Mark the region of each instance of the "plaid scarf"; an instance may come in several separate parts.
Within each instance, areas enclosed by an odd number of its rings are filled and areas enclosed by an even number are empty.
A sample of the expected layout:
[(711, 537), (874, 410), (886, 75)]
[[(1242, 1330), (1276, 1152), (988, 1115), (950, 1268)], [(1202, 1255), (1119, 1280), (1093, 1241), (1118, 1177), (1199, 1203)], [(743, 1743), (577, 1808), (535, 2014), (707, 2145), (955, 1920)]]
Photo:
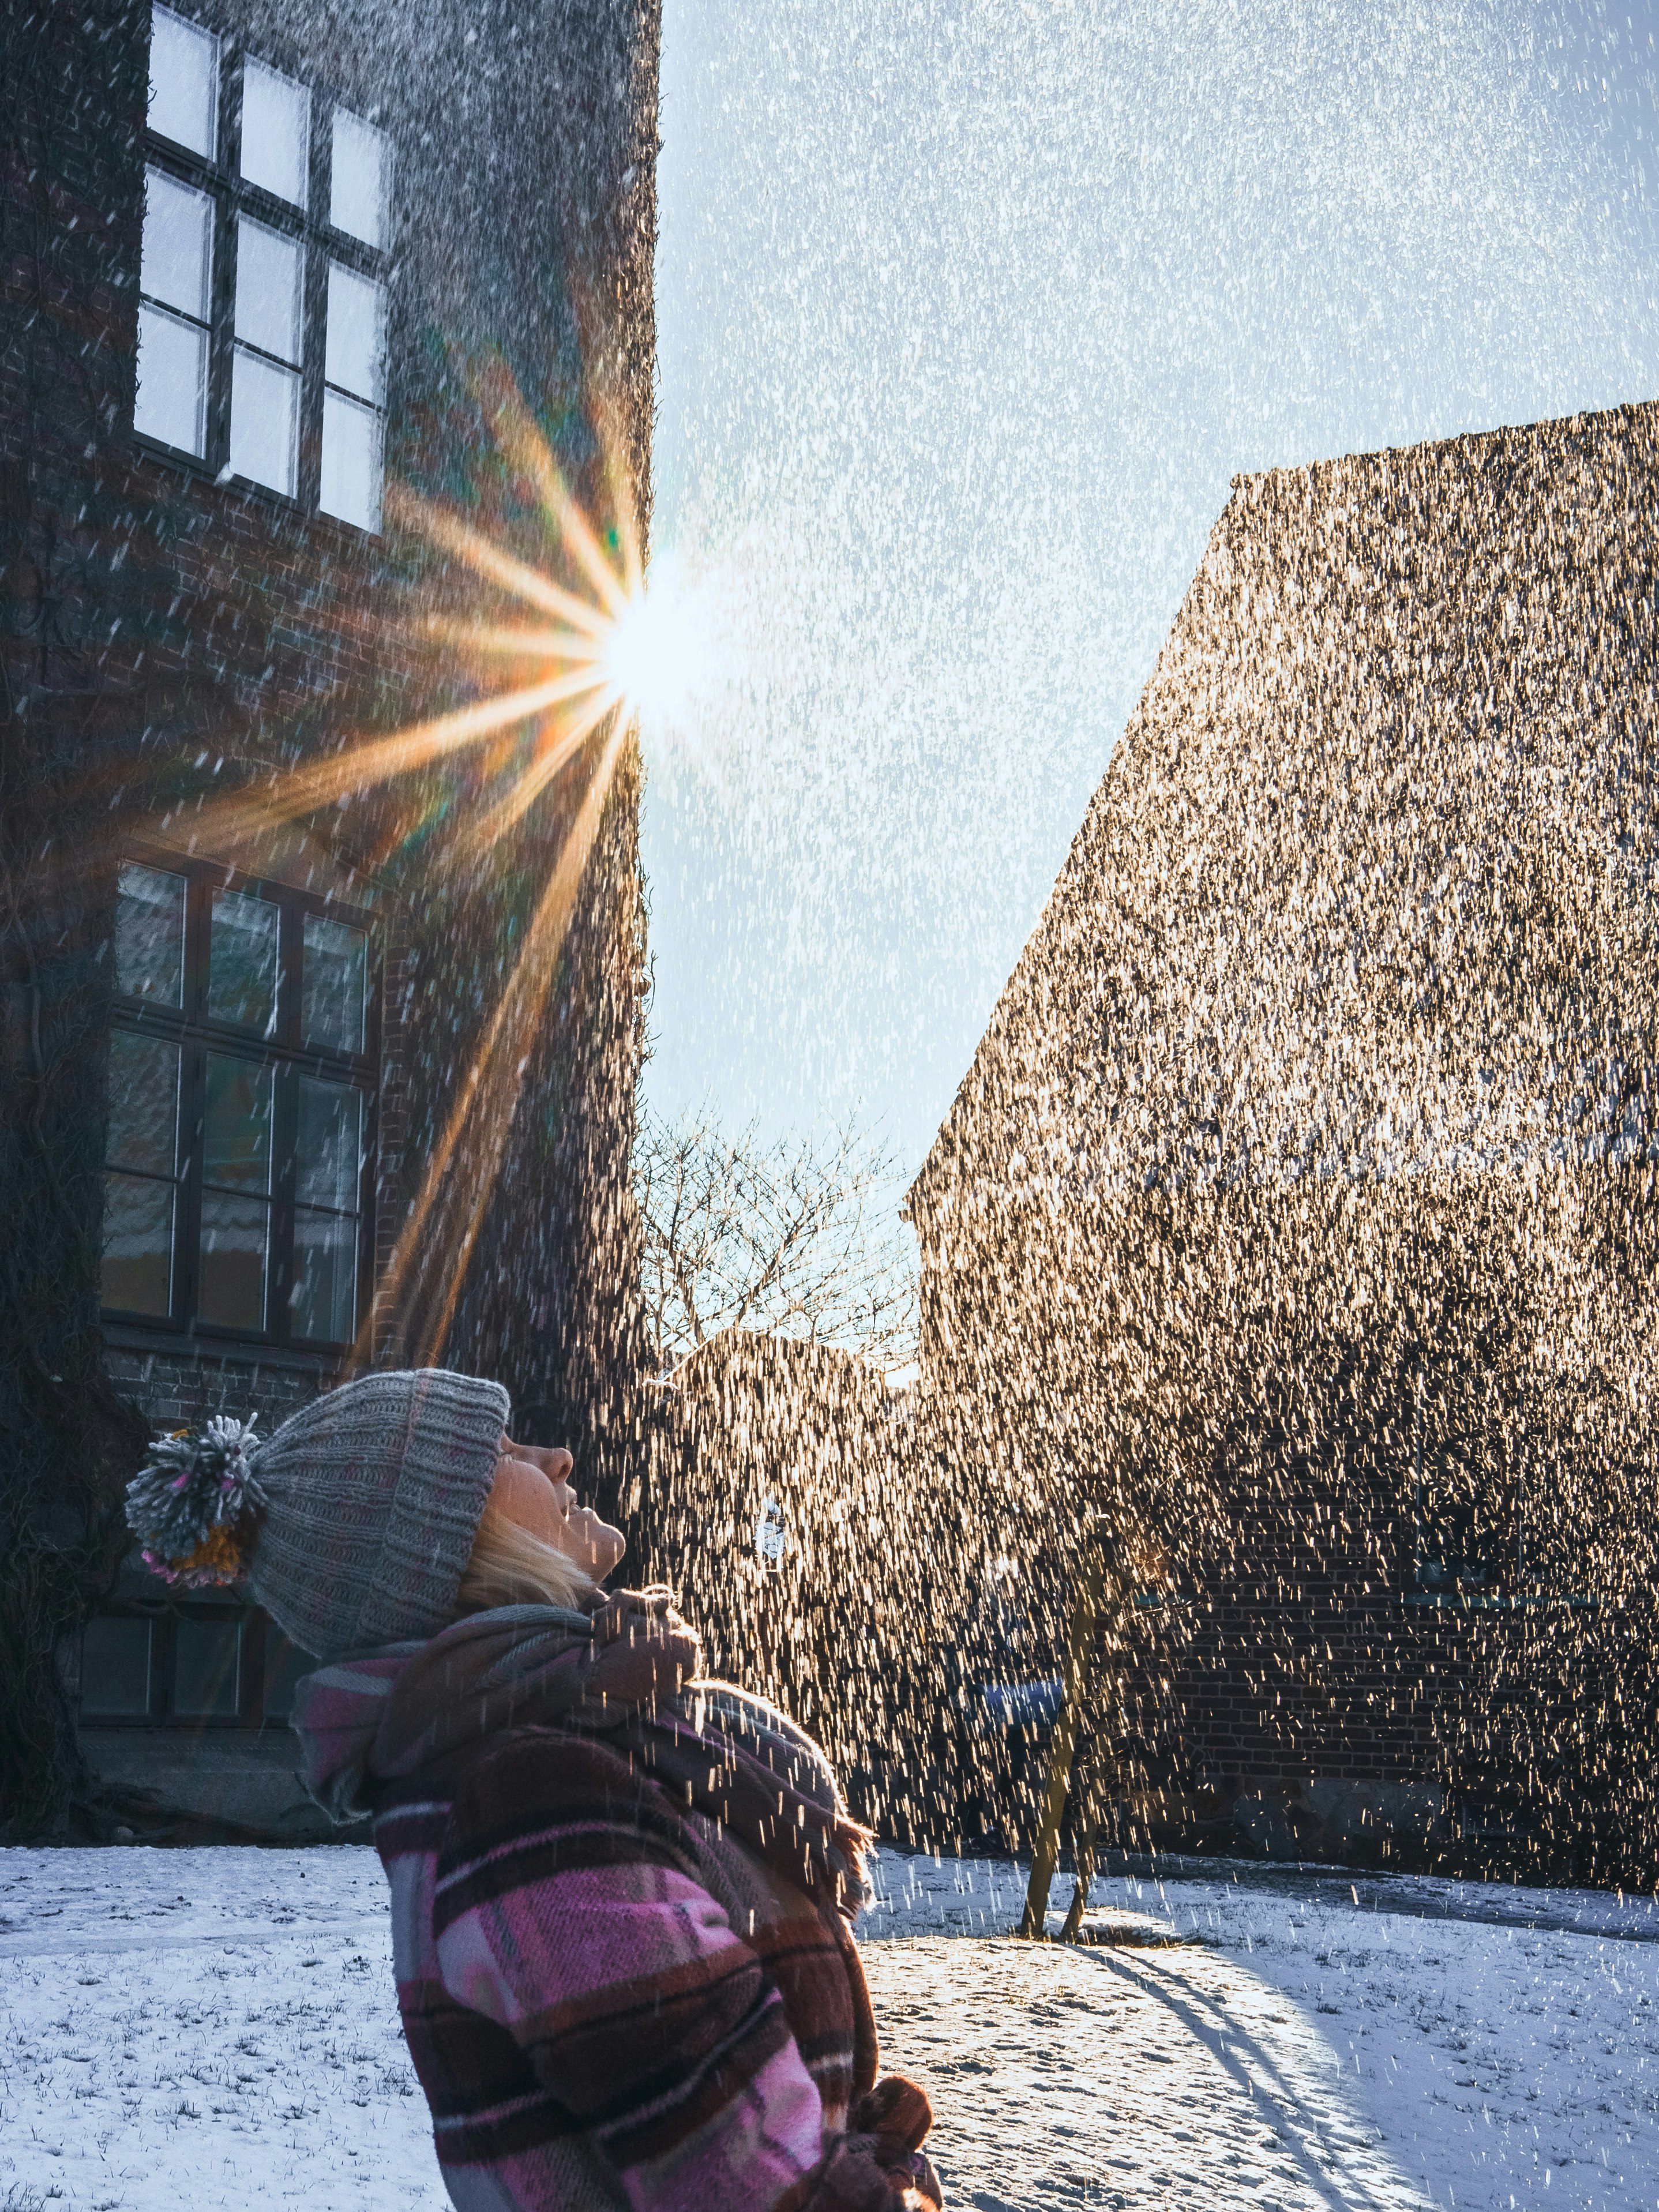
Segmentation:
[[(338, 1820), (364, 1813), (412, 1778), (509, 1729), (532, 1728), (603, 1741), (665, 1789), (676, 1802), (716, 1820), (807, 1895), (832, 1901), (848, 1925), (868, 1896), (863, 1863), (872, 1832), (849, 1819), (828, 1760), (818, 1747), (777, 1709), (730, 1685), (700, 1679), (701, 1642), (663, 1589), (605, 1595), (591, 1613), (541, 1606), (507, 1607), (459, 1620), (427, 1642), (395, 1644), (307, 1676), (299, 1686), (292, 1719), (306, 1751), (302, 1776), (313, 1795)], [(384, 1696), (364, 1699), (368, 1681), (384, 1682)]]

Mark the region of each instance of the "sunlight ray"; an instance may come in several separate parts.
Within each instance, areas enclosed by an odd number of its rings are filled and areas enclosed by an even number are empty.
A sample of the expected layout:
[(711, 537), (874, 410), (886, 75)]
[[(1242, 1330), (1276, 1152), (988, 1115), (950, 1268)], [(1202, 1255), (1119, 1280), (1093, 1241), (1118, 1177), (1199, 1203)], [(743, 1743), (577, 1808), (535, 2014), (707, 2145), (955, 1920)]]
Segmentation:
[(474, 1178), (465, 1218), (453, 1235), (447, 1257), (447, 1291), (422, 1341), (420, 1358), (422, 1364), (437, 1358), (447, 1337), (471, 1255), (504, 1158), (510, 1126), (531, 1048), (531, 1029), (544, 1006), (627, 729), (620, 720), (607, 744), (532, 925), (535, 946), (528, 940), (514, 981), (529, 963), (531, 969), (505, 1050), (499, 1038), (492, 1078), (469, 1095), (464, 1104), (485, 1117), (486, 1158), (470, 1146), (467, 1158)]
[(612, 618), (619, 617), (626, 603), (627, 584), (618, 580), (587, 519), (570, 493), (546, 438), (514, 387), (502, 387), (495, 399), (493, 428), (504, 451), (536, 486), (543, 507), (562, 544), (568, 546)]
[(510, 792), (470, 829), (459, 848), (462, 860), (476, 860), (488, 851), (522, 818), (534, 801), (573, 757), (594, 729), (620, 702), (613, 688), (568, 729), (557, 732), (548, 746), (518, 778)]
[(197, 823), (200, 836), (242, 836), (274, 826), (333, 804), (352, 793), (418, 769), (592, 688), (605, 679), (599, 675), (578, 681), (568, 674), (483, 700), (390, 735), (348, 747), (328, 759), (290, 772), (266, 791), (236, 793), (203, 805)]
[(427, 638), (487, 655), (596, 663), (599, 651), (593, 635), (564, 629), (539, 629), (481, 625), (434, 615), (424, 625)]
[(453, 553), (481, 575), (526, 602), (560, 617), (574, 629), (600, 640), (609, 625), (605, 612), (556, 584), (536, 568), (505, 551), (470, 525), (428, 503), (403, 488), (388, 484), (386, 494), (386, 510), (404, 526), (419, 532), (441, 549)]
[[(619, 721), (598, 763), (580, 811), (566, 840), (443, 1131), (430, 1156), (422, 1186), (405, 1220), (355, 1351), (359, 1364), (370, 1358), (375, 1331), (388, 1310), (396, 1311), (414, 1260), (450, 1284), (438, 1325), (425, 1334), (428, 1344), (439, 1344), (453, 1315), (465, 1267), (497, 1175), (539, 1016), (617, 764), (627, 726)], [(452, 1230), (446, 1220), (449, 1169), (459, 1149), (465, 1162), (471, 1199), (471, 1218)]]

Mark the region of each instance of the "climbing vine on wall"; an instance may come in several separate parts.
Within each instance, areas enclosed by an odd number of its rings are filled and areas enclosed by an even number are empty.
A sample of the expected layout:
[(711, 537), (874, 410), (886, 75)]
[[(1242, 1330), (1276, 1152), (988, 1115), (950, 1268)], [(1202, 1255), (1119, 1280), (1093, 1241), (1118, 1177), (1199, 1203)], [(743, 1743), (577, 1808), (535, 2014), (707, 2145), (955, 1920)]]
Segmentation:
[[(59, 1832), (90, 1789), (58, 1674), (58, 1651), (91, 1597), (109, 1585), (125, 1546), (118, 1503), (143, 1443), (142, 1424), (102, 1378), (97, 1315), (107, 926), (112, 884), (93, 857), (96, 820), (107, 807), (116, 723), (131, 693), (107, 685), (103, 659), (129, 609), (118, 503), (104, 464), (131, 368), (87, 302), (114, 306), (137, 242), (89, 210), (140, 202), (137, 190), (109, 191), (137, 155), (122, 114), (139, 95), (120, 76), (121, 40), (110, 40), (111, 75), (88, 80), (58, 10), (10, 11), (0, 35), (0, 269), (5, 272), (0, 363), (9, 430), (0, 459), (0, 1218), (13, 1226), (0, 1242), (0, 1832), (18, 1836)], [(105, 9), (113, 29), (125, 11)]]

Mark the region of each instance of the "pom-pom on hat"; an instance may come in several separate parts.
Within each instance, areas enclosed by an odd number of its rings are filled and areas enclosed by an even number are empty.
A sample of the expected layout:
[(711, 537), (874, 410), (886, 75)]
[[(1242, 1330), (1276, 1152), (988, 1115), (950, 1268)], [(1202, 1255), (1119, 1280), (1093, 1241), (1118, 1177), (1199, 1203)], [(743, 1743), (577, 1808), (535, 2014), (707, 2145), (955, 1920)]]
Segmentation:
[(255, 1424), (216, 1415), (200, 1431), (179, 1430), (155, 1440), (151, 1462), (127, 1488), (128, 1523), (140, 1537), (144, 1561), (166, 1581), (190, 1588), (229, 1582), (243, 1571), (258, 1510), (267, 1500), (252, 1468)]
[(254, 1424), (214, 1420), (203, 1431), (157, 1439), (149, 1464), (128, 1488), (128, 1518), (152, 1567), (186, 1586), (246, 1577), (247, 1589), (301, 1649), (325, 1661), (393, 1641), (427, 1638), (448, 1623), (493, 1479), (511, 1401), (502, 1385), (438, 1369), (365, 1374), (318, 1398), (262, 1441), (252, 1436)]

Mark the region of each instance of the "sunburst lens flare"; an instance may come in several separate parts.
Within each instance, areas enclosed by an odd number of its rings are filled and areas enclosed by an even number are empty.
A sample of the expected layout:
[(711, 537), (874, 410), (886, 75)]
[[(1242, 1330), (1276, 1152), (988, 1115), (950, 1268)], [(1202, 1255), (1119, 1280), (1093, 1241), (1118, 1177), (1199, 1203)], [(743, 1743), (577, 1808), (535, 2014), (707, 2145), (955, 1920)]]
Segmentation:
[(657, 735), (686, 725), (697, 695), (708, 679), (710, 657), (708, 623), (700, 599), (671, 562), (654, 563), (649, 582), (629, 599), (612, 625), (601, 649), (601, 665), (624, 703), (627, 720), (637, 717), (646, 728)]
[(448, 645), (479, 656), (552, 662), (560, 661), (596, 666), (599, 648), (592, 636), (569, 629), (491, 626), (434, 616), (426, 623), (425, 635), (428, 641)]
[(460, 842), (461, 857), (474, 863), (482, 859), (504, 834), (521, 819), (541, 793), (557, 776), (617, 703), (608, 690), (600, 695), (570, 727), (545, 734), (536, 759), (519, 777), (506, 796), (475, 823)]

